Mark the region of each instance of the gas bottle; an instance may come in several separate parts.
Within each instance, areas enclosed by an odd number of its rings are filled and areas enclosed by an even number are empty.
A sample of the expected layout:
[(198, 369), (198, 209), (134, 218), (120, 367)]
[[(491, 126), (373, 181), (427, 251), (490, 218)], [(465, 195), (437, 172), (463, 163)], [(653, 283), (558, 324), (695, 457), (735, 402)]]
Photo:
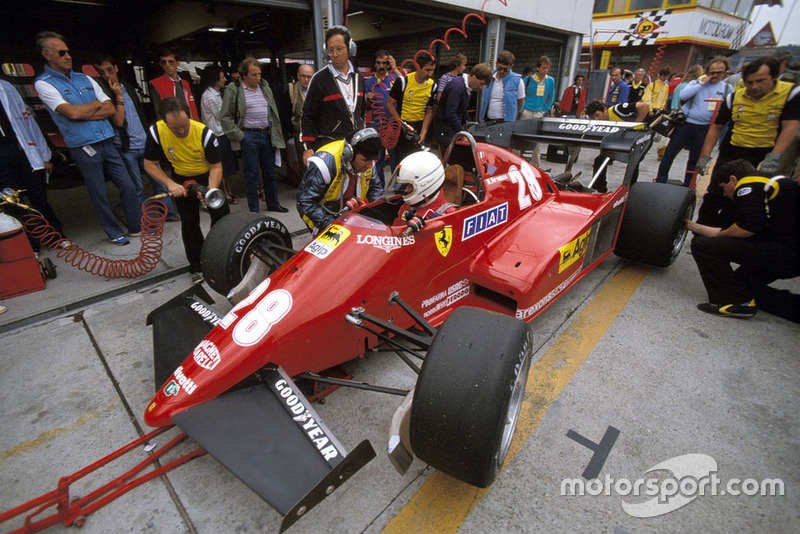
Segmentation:
[(27, 238), (22, 224), (16, 219), (4, 213), (0, 213), (0, 300), (45, 289), (46, 285), (39, 263)]

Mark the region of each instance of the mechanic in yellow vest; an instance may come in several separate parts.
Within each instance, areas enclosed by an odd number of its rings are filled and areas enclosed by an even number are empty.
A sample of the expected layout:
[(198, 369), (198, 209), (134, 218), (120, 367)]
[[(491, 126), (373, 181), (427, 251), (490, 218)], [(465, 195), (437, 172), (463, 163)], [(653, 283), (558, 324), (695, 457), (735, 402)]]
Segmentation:
[[(193, 283), (202, 282), (200, 256), (204, 240), (200, 225), (200, 193), (196, 197), (188, 195), (188, 182), (194, 181), (210, 189), (219, 188), (222, 177), (222, 168), (216, 137), (211, 130), (201, 123), (190, 119), (188, 107), (184, 100), (169, 96), (159, 103), (160, 116), (164, 118), (149, 127), (147, 134), (144, 159), (145, 171), (167, 187), (181, 218), (182, 226), (182, 237)], [(231, 211), (225, 202), (220, 208), (214, 209), (209, 206), (212, 225)], [(173, 169), (171, 178), (159, 167), (159, 161), (165, 159), (171, 163)]]
[[(726, 124), (731, 123), (728, 132), (720, 142), (718, 155), (715, 167), (737, 159), (745, 159), (765, 173), (777, 171), (783, 153), (789, 148), (800, 126), (800, 87), (778, 80), (780, 64), (776, 58), (765, 56), (756, 59), (747, 64), (742, 71), (745, 88), (729, 94), (722, 103), (714, 121), (709, 128), (696, 168), (699, 173), (706, 174), (712, 160), (711, 153)], [(698, 223), (715, 226), (725, 226), (731, 222), (732, 204), (712, 182), (704, 196), (698, 214)]]
[(355, 133), (348, 144), (343, 140), (333, 142), (323, 146), (312, 156), (308, 159), (308, 167), (298, 188), (297, 197), (297, 210), (313, 234), (316, 235), (330, 225), (345, 207), (353, 209), (367, 202), (372, 202), (381, 196), (383, 189), (375, 169), (375, 165), (382, 145), (378, 132), (373, 128), (366, 128)]
[(697, 167), (699, 172), (705, 172), (711, 159), (710, 155), (725, 125), (730, 121), (732, 126), (730, 132), (720, 143), (717, 165), (742, 157), (757, 167), (761, 163), (760, 170), (770, 172), (776, 170), (782, 154), (793, 140), (800, 124), (800, 87), (778, 80), (780, 63), (773, 57), (761, 57), (747, 64), (742, 72), (745, 88), (729, 94), (723, 102), (713, 124), (709, 128)]
[(669, 67), (665, 67), (660, 70), (658, 78), (646, 86), (644, 94), (641, 101), (649, 103), (651, 112), (663, 110), (667, 108), (667, 102), (669, 94), (669, 90), (668, 81), (671, 71)]

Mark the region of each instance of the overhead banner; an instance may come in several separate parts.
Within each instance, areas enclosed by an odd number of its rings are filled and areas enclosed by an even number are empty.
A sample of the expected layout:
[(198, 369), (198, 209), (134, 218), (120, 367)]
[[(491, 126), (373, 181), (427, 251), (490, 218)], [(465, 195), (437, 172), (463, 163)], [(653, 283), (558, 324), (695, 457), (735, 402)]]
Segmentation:
[(594, 19), (593, 24), (594, 36), (586, 35), (582, 44), (589, 47), (592, 36), (594, 46), (616, 46), (620, 47), (650, 45), (658, 43), (693, 43), (735, 49), (741, 48), (747, 25), (746, 20), (727, 14), (696, 7), (688, 9), (663, 9), (646, 11), (634, 14), (629, 13), (618, 16), (599, 17)]

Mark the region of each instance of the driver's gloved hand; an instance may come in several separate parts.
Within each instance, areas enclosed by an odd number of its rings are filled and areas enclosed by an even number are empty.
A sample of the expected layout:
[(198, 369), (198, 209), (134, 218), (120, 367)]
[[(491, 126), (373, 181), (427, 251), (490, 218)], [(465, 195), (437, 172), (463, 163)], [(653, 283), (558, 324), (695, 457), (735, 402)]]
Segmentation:
[(406, 224), (408, 229), (412, 232), (417, 232), (422, 229), (425, 225), (425, 220), (417, 216), (413, 216), (408, 220)]
[(346, 202), (345, 207), (347, 211), (351, 211), (359, 208), (367, 203), (360, 197), (356, 196), (356, 197), (351, 198)]

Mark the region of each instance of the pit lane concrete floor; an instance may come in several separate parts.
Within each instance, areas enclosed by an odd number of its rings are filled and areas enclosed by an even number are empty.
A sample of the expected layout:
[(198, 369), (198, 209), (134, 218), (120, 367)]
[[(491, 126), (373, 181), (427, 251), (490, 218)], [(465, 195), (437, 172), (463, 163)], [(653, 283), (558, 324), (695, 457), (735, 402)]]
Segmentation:
[[(690, 255), (686, 249), (670, 269), (644, 269), (611, 257), (532, 323), (537, 364), (532, 371), (511, 458), (493, 487), (480, 491), (457, 482), (416, 461), (404, 476), (397, 475), (384, 453), (388, 422), (400, 399), (367, 392), (340, 389), (316, 409), (335, 434), (350, 449), (364, 438), (371, 440), (379, 456), (292, 528), (289, 532), (643, 532), (796, 532), (798, 528), (798, 392), (797, 326), (763, 313), (748, 321), (714, 318), (694, 309), (706, 297)], [(143, 410), (153, 393), (151, 334), (143, 321), (148, 312), (189, 286), (188, 275), (182, 273), (176, 259), (177, 276), (138, 285), (114, 295), (45, 319), (4, 332), (0, 352), (0, 510), (5, 510), (55, 488), (58, 477), (74, 472), (141, 435)], [(277, 532), (281, 517), (208, 455), (135, 490), (87, 519), (84, 532)], [(660, 463), (685, 454), (705, 454), (716, 460), (719, 479), (782, 479), (785, 496), (706, 495), (666, 514), (644, 519), (624, 512), (619, 494), (561, 496), (562, 480), (581, 477), (594, 452), (566, 434), (570, 431), (598, 444), (611, 426), (620, 432), (601, 467), (598, 479), (666, 478), (663, 471), (645, 472)], [(376, 354), (346, 366), (360, 380), (399, 387), (413, 386), (414, 376), (394, 355)], [(109, 479), (145, 456), (139, 451), (102, 475)], [(84, 496), (89, 486), (81, 481), (74, 492)], [(46, 291), (31, 295), (47, 297), (58, 279)], [(784, 285), (800, 290), (797, 279)]]

